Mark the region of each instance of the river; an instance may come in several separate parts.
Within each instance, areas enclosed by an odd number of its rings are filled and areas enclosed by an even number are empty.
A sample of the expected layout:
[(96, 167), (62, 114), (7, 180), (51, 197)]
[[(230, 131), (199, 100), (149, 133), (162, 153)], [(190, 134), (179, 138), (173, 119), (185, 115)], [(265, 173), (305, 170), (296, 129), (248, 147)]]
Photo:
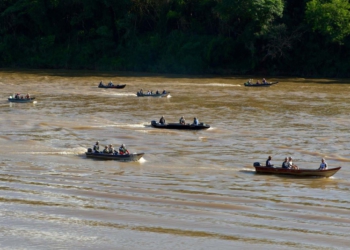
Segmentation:
[[(250, 88), (242, 86), (248, 77), (198, 77), (80, 71), (24, 71), (0, 70), (1, 99), (0, 104), (1, 123), (0, 138), (0, 249), (7, 249), (205, 249), (348, 249), (350, 244), (350, 144), (349, 140), (350, 80), (283, 78), (267, 79), (280, 82), (268, 88)], [(332, 178), (295, 178), (254, 174), (253, 162), (264, 162), (270, 154), (275, 165), (280, 166), (286, 156), (292, 156), (297, 166), (305, 168), (318, 168), (323, 156), (330, 167), (343, 166)], [(113, 144), (117, 149), (123, 142), (131, 152), (145, 152), (144, 157), (138, 162), (97, 161), (85, 158), (84, 152), (97, 141), (102, 145)], [(150, 127), (151, 120), (158, 120), (163, 114), (167, 122), (177, 122), (182, 115), (190, 123), (194, 116), (211, 126), (209, 130), (195, 131), (160, 130)], [(152, 98), (136, 97), (136, 91), (140, 90), (168, 90), (171, 95), (166, 98)], [(14, 93), (36, 95), (36, 103), (9, 103), (6, 98)], [(125, 89), (100, 89), (96, 86), (100, 81), (126, 84)]]

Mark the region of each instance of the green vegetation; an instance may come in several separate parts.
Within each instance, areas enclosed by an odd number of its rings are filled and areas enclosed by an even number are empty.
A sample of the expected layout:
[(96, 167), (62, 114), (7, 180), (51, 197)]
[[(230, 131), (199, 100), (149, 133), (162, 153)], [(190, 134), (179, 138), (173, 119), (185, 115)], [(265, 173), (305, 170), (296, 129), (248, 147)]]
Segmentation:
[(348, 0), (296, 0), (290, 1), (274, 0), (48, 0), (1, 0), (0, 5), (0, 67), (28, 68), (75, 69), (138, 71), (165, 73), (200, 74), (252, 74), (339, 77), (350, 77), (350, 71), (350, 18), (350, 4)]

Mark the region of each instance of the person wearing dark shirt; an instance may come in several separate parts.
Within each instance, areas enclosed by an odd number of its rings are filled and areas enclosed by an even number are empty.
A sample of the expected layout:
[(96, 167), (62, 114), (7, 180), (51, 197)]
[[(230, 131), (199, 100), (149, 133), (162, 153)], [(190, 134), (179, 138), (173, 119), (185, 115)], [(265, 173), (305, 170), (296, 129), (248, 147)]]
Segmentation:
[(266, 167), (273, 167), (274, 166), (271, 162), (272, 158), (270, 155), (266, 161)]
[(288, 160), (288, 158), (287, 156), (282, 164), (282, 168), (287, 169), (289, 169), (290, 168)]
[(99, 142), (97, 141), (95, 145), (93, 147), (93, 152), (95, 153), (99, 153), (100, 152), (99, 149)]
[(165, 124), (165, 120), (164, 116), (162, 116), (159, 121), (160, 124)]

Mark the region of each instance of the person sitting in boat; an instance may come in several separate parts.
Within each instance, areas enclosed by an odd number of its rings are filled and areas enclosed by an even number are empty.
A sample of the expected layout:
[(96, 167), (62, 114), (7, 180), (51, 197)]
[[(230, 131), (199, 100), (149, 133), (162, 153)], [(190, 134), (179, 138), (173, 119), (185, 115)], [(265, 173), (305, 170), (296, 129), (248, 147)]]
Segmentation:
[(147, 92), (147, 95), (151, 95), (151, 93), (149, 89)]
[(19, 93), (16, 93), (15, 98), (15, 99), (19, 99), (20, 97)]
[(290, 168), (288, 160), (288, 158), (287, 156), (282, 164), (282, 168), (285, 169), (289, 169)]
[(159, 94), (159, 92), (160, 91), (156, 90), (156, 94)]
[(289, 168), (292, 169), (298, 169), (298, 165), (297, 167), (294, 163), (293, 165), (292, 157), (290, 157), (288, 158), (289, 162), (288, 161), (289, 165)]
[(182, 116), (179, 121), (180, 124), (185, 125), (186, 124), (185, 121), (184, 117)]
[(139, 92), (142, 96), (143, 93), (143, 90), (141, 88)]
[(321, 163), (319, 169), (320, 170), (326, 170), (328, 168), (328, 164), (326, 163), (324, 158), (322, 158)]
[(103, 83), (103, 81), (100, 81), (99, 86), (104, 86)]
[(162, 116), (159, 121), (160, 124), (165, 124), (165, 120), (164, 116)]
[(108, 147), (108, 153), (110, 154), (114, 153), (114, 149), (112, 144), (111, 143)]
[(262, 84), (266, 84), (267, 83), (265, 78), (262, 79)]
[(26, 99), (30, 99), (30, 97), (29, 93), (27, 93), (26, 98)]
[(112, 87), (113, 86), (115, 85), (111, 82), (113, 81), (110, 81), (108, 84), (108, 86)]
[(125, 144), (122, 144), (119, 149), (119, 154), (124, 155), (129, 154), (129, 152), (126, 148)]
[(260, 84), (260, 82), (261, 81), (257, 80), (256, 84)]
[(93, 152), (96, 153), (100, 153), (99, 148), (99, 142), (97, 141), (95, 145), (93, 147)]
[(166, 94), (167, 93), (164, 89), (162, 93), (162, 94)]
[(103, 149), (103, 153), (109, 154), (107, 153), (109, 153), (108, 146), (105, 146), (104, 151)]
[(194, 118), (193, 125), (199, 125), (199, 121), (195, 116)]
[(272, 167), (275, 166), (271, 163), (272, 157), (271, 156), (268, 156), (268, 159), (266, 161), (266, 167)]

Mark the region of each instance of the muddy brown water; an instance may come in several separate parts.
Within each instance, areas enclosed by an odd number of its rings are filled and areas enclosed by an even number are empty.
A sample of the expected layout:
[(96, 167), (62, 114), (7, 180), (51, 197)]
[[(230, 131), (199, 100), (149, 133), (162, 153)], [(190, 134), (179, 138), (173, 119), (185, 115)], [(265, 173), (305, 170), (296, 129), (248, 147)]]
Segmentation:
[[(267, 79), (280, 82), (269, 88), (244, 88), (245, 77), (197, 77), (64, 71), (19, 71), (1, 70), (0, 75), (1, 98), (0, 161), (0, 245), (2, 249), (263, 249), (348, 249), (350, 242), (350, 144), (349, 140), (350, 80), (283, 78)], [(280, 166), (285, 156), (293, 156), (295, 164), (305, 168), (317, 168), (323, 156), (331, 167), (342, 166), (341, 170), (331, 178), (295, 178), (254, 174), (253, 161), (264, 162), (270, 154), (275, 165)], [(111, 144), (117, 147), (124, 142), (131, 152), (146, 152), (140, 162), (98, 161), (84, 158), (84, 152), (98, 140), (102, 145)], [(151, 120), (158, 120), (163, 114), (167, 122), (177, 122), (182, 115), (190, 123), (195, 115), (200, 121), (212, 125), (209, 130), (195, 131), (160, 130), (150, 127)], [(169, 90), (169, 98), (138, 98), (135, 93), (141, 88), (145, 90)], [(8, 103), (7, 96), (17, 93), (36, 95), (36, 102), (32, 104)], [(126, 84), (125, 89), (100, 89), (96, 86), (102, 80), (106, 83), (111, 80), (115, 83)]]

